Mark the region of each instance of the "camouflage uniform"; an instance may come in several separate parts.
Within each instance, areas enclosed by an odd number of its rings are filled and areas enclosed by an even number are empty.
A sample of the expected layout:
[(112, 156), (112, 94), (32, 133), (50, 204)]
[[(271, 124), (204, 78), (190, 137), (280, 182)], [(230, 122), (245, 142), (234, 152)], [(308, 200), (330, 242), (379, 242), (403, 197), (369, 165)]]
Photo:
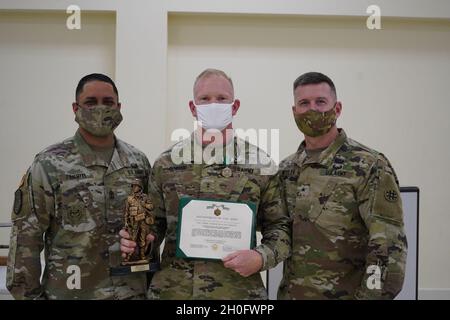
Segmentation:
[[(150, 166), (146, 157), (142, 152), (120, 140), (116, 139), (115, 149), (110, 163), (96, 157), (78, 131), (74, 137), (49, 147), (37, 155), (30, 168), (23, 178), (19, 188), (16, 192), (12, 218), (13, 224), (7, 270), (7, 288), (16, 299), (112, 299), (145, 298), (146, 286), (146, 274), (118, 277), (110, 277), (110, 267), (119, 265), (121, 260), (118, 231), (123, 227), (123, 213), (126, 199), (131, 189), (131, 183), (138, 178), (146, 186), (150, 172)], [(69, 278), (72, 274), (72, 266), (78, 266), (81, 273), (80, 289), (68, 289)], [(41, 283), (40, 279), (41, 272), (40, 252), (45, 248), (45, 267)]]
[[(248, 277), (243, 277), (235, 271), (224, 267), (223, 261), (179, 258), (175, 256), (179, 201), (184, 196), (207, 199), (253, 202), (257, 208), (257, 223), (263, 235), (262, 244), (255, 248), (263, 257), (263, 270), (273, 267), (286, 258), (289, 253), (290, 240), (289, 229), (289, 219), (280, 197), (280, 190), (276, 180), (269, 175), (261, 175), (261, 170), (268, 167), (262, 165), (263, 161), (256, 164), (248, 164), (260, 150), (238, 138), (228, 145), (234, 146), (235, 157), (214, 164), (186, 163), (175, 165), (171, 158), (171, 153), (176, 150), (182, 150), (184, 145), (189, 144), (194, 148), (193, 138), (180, 142), (160, 156), (155, 162), (151, 178), (154, 184), (153, 199), (155, 206), (155, 230), (158, 241), (165, 240), (160, 271), (154, 274), (148, 293), (149, 299), (267, 299), (267, 294), (260, 275), (258, 272)], [(231, 169), (232, 175), (224, 175), (222, 170), (227, 167)], [(265, 153), (260, 154), (267, 159), (271, 161)]]
[[(393, 299), (401, 289), (404, 277), (407, 247), (407, 243), (403, 225), (402, 206), (397, 178), (392, 167), (384, 155), (366, 147), (348, 138), (343, 130), (339, 130), (338, 138), (315, 159), (308, 159), (304, 141), (296, 153), (281, 161), (279, 174), (282, 181), (282, 188), (290, 216), (293, 220), (292, 237), (292, 255), (285, 263), (284, 277), (278, 293), (279, 299)], [(378, 285), (373, 286), (377, 277), (374, 273), (375, 269), (379, 270)]]

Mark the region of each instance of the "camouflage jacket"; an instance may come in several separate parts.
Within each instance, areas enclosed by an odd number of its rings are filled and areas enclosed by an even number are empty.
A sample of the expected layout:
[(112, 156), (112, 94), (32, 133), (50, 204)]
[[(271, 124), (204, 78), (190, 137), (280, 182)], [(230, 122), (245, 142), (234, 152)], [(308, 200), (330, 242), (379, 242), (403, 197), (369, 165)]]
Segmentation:
[(383, 155), (348, 138), (341, 129), (337, 139), (321, 153), (316, 161), (308, 159), (304, 141), (296, 153), (283, 160), (280, 164), (279, 174), (282, 181), (282, 188), (290, 216), (293, 220), (292, 235), (292, 256), (285, 262), (284, 277), (278, 293), (280, 299), (393, 299), (402, 288), (406, 261), (407, 243), (403, 225), (402, 206), (397, 178), (391, 165)]
[[(235, 155), (230, 157), (224, 156), (227, 160), (209, 164), (194, 161), (175, 164), (170, 154), (176, 154), (189, 144), (194, 149), (194, 139), (186, 139), (162, 154), (155, 162), (151, 178), (153, 184), (153, 200), (155, 204), (155, 232), (159, 241), (165, 240), (160, 271), (154, 274), (149, 290), (148, 298), (153, 299), (267, 299), (267, 294), (259, 272), (247, 277), (243, 277), (233, 270), (225, 268), (221, 260), (186, 259), (175, 257), (179, 202), (180, 198), (186, 196), (195, 198), (251, 202), (257, 206), (257, 226), (262, 234), (261, 244), (255, 248), (263, 257), (263, 269), (271, 268), (287, 257), (290, 245), (289, 218), (280, 196), (280, 191), (277, 180), (272, 179), (273, 175), (266, 174), (263, 163), (273, 164), (268, 156), (256, 147), (240, 139), (236, 139), (228, 145), (235, 151), (223, 151), (227, 155)], [(223, 168), (231, 168), (231, 174), (224, 174)], [(251, 161), (257, 154), (261, 155), (258, 161)]]
[[(134, 179), (140, 179), (143, 185), (147, 185), (150, 172), (150, 165), (145, 155), (134, 147), (117, 139), (110, 164), (96, 157), (78, 131), (74, 137), (49, 147), (37, 155), (30, 168), (25, 175), (16, 193), (12, 217), (13, 226), (11, 236), (7, 273), (7, 288), (16, 299), (118, 299), (146, 297), (146, 279), (144, 274), (120, 277), (110, 277), (110, 267), (119, 265), (121, 261), (118, 232), (123, 226), (123, 213), (126, 199), (131, 190), (131, 184)], [(41, 266), (40, 254), (43, 249), (45, 254), (45, 268), (40, 282)]]

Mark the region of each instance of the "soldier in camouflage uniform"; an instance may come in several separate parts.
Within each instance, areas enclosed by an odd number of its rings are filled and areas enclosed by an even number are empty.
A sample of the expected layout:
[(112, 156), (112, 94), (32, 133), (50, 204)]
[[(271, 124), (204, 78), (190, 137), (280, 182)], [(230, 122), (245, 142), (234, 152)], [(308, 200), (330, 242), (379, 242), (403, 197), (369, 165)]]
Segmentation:
[(344, 130), (336, 128), (336, 120), (343, 106), (337, 100), (333, 81), (323, 74), (312, 72), (300, 76), (294, 83), (295, 105), (293, 109), (295, 121), (305, 137), (297, 152), (281, 162), (279, 174), (284, 197), (293, 222), (292, 231), (292, 256), (285, 262), (284, 275), (279, 291), (279, 299), (393, 299), (401, 290), (404, 278), (407, 246), (403, 223), (402, 208), (398, 181), (393, 168), (384, 155), (347, 137)]
[[(154, 274), (148, 293), (149, 299), (266, 299), (267, 295), (259, 271), (271, 268), (287, 257), (290, 245), (289, 218), (280, 196), (280, 189), (276, 180), (263, 169), (268, 169), (273, 164), (265, 153), (258, 148), (233, 136), (231, 118), (239, 107), (239, 100), (235, 100), (231, 79), (221, 71), (208, 68), (198, 76), (194, 86), (194, 101), (189, 102), (193, 116), (202, 121), (202, 126), (189, 138), (176, 144), (160, 156), (155, 162), (151, 177), (152, 183), (151, 192), (155, 207), (155, 244), (165, 239), (164, 250), (162, 256), (161, 270)], [(251, 250), (240, 250), (229, 255), (222, 260), (187, 259), (176, 257), (176, 246), (179, 199), (184, 196), (188, 196), (193, 198), (253, 202), (257, 208), (257, 224), (262, 234), (262, 244)], [(215, 128), (225, 136), (224, 157), (205, 159), (198, 161), (194, 151), (198, 147), (203, 151), (205, 144), (199, 147), (201, 139), (197, 134), (204, 132), (205, 128)], [(177, 164), (172, 155), (179, 155), (184, 158), (183, 152), (189, 152), (189, 161)], [(122, 239), (122, 252), (133, 250), (135, 243)], [(206, 108), (217, 109), (208, 116), (203, 113)], [(250, 160), (259, 158), (258, 162)], [(126, 238), (128, 234), (120, 233)]]
[[(134, 180), (139, 179), (143, 185), (147, 185), (150, 172), (150, 165), (145, 155), (134, 147), (116, 138), (112, 132), (122, 120), (117, 90), (113, 81), (105, 75), (91, 74), (80, 80), (76, 92), (76, 102), (72, 105), (79, 127), (75, 136), (47, 148), (36, 156), (30, 168), (24, 176), (16, 193), (12, 217), (13, 226), (11, 236), (7, 273), (7, 288), (16, 299), (120, 299), (145, 298), (146, 288), (146, 274), (138, 274), (127, 276), (110, 276), (110, 267), (120, 265), (121, 259), (118, 232), (123, 226), (123, 213), (126, 200)], [(44, 248), (45, 267), (41, 281), (41, 252)]]

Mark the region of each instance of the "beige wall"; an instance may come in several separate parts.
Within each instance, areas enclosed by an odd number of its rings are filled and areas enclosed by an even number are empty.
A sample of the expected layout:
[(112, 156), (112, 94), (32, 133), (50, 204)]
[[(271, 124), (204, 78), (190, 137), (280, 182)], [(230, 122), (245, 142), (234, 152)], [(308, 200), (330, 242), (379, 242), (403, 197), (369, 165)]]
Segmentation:
[[(402, 185), (416, 185), (421, 189), (420, 252), (420, 288), (443, 288), (444, 296), (450, 297), (450, 259), (445, 246), (450, 242), (450, 218), (446, 211), (446, 187), (450, 174), (444, 169), (450, 159), (450, 153), (445, 147), (450, 124), (448, 103), (450, 94), (446, 84), (450, 68), (450, 2), (443, 0), (425, 2), (418, 0), (377, 1), (382, 11), (382, 30), (370, 31), (365, 27), (366, 9), (371, 1), (356, 0), (334, 1), (311, 1), (253, 0), (249, 1), (163, 0), (134, 0), (133, 5), (126, 1), (77, 1), (82, 9), (101, 12), (82, 12), (82, 31), (69, 31), (65, 28), (66, 8), (72, 1), (2, 0), (0, 9), (32, 11), (0, 11), (0, 104), (2, 112), (0, 131), (1, 166), (0, 199), (0, 222), (8, 220), (14, 191), (23, 172), (32, 160), (34, 154), (46, 146), (72, 134), (75, 128), (70, 108), (76, 83), (83, 74), (94, 71), (106, 72), (115, 76), (124, 106), (125, 121), (118, 131), (119, 136), (145, 151), (151, 161), (168, 145), (171, 131), (177, 127), (193, 128), (186, 102), (191, 98), (191, 85), (196, 75), (206, 67), (224, 68), (233, 78), (236, 85), (236, 94), (243, 103), (235, 124), (244, 128), (280, 128), (280, 158), (294, 151), (301, 138), (291, 118), (292, 82), (301, 72), (318, 69), (334, 78), (344, 109), (339, 124), (355, 139), (385, 153), (396, 168)], [(0, 230), (0, 244), (9, 236)]]

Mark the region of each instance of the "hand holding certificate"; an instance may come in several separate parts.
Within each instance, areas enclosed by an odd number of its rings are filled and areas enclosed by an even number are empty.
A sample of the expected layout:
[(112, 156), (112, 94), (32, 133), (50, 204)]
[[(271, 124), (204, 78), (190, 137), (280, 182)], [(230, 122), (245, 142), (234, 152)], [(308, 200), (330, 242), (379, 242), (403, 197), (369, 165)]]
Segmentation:
[(252, 249), (255, 244), (255, 205), (251, 203), (219, 201), (213, 200), (195, 199), (186, 197), (180, 199), (179, 209), (177, 245), (176, 256), (186, 258), (221, 259), (230, 253), (239, 250)]

